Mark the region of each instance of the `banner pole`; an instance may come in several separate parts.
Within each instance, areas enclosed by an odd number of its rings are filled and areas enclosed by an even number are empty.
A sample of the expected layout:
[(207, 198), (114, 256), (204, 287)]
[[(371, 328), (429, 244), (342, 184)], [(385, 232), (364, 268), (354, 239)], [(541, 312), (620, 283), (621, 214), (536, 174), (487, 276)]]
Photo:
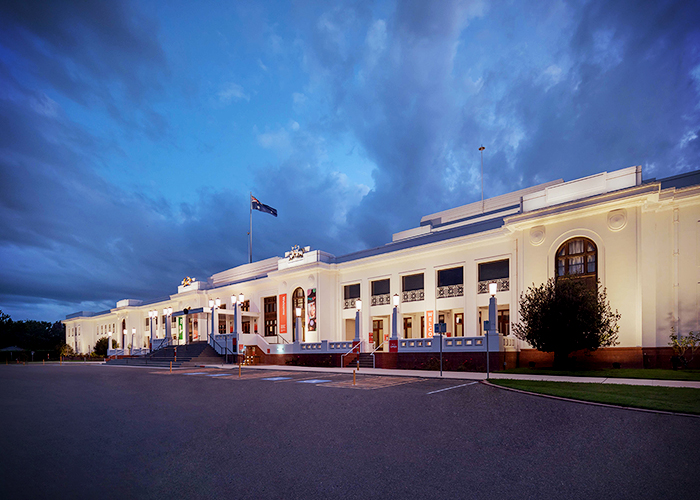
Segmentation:
[(252, 263), (252, 209), (252, 192), (250, 192), (249, 195), (249, 204), (250, 218), (249, 239), (249, 263)]

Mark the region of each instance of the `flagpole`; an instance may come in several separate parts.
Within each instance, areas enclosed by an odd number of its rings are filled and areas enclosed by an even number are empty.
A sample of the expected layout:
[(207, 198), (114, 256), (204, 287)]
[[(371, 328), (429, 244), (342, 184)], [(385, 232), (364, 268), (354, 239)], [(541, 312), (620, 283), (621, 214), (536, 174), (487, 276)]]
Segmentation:
[(249, 195), (249, 199), (250, 221), (249, 242), (249, 263), (252, 263), (252, 192), (250, 192)]

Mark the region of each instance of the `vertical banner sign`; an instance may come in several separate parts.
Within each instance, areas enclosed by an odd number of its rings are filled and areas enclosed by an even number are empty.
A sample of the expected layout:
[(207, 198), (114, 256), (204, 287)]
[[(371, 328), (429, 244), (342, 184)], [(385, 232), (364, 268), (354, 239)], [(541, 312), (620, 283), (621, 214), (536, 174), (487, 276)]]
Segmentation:
[(281, 294), (279, 297), (279, 313), (280, 317), (279, 334), (287, 334), (287, 294)]
[(184, 336), (184, 327), (182, 315), (178, 317), (178, 322), (177, 326), (178, 330), (178, 338), (179, 340), (183, 340)]
[(434, 327), (434, 311), (427, 311), (426, 314), (427, 331), (427, 335), (428, 339), (433, 337)]
[(316, 316), (316, 289), (307, 289), (308, 315), (308, 331), (316, 331), (316, 323), (317, 325)]

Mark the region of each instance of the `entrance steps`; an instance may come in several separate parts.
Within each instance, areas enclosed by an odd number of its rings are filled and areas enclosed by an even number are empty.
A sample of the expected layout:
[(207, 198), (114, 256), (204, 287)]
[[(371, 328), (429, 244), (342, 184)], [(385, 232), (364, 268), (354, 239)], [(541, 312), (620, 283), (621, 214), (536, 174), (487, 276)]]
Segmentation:
[(188, 344), (176, 346), (169, 346), (142, 357), (134, 357), (108, 360), (105, 364), (114, 365), (149, 366), (158, 367), (169, 367), (171, 362), (173, 368), (180, 367), (193, 366), (205, 364), (221, 364), (223, 359), (206, 341), (199, 341)]

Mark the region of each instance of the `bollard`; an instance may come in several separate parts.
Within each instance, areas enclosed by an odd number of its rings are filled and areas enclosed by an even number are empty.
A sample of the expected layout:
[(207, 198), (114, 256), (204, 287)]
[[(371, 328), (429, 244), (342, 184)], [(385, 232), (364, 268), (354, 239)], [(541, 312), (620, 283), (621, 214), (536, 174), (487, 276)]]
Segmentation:
[(45, 365), (45, 360), (42, 359), (42, 365)]
[(241, 376), (241, 368), (240, 359), (240, 355), (239, 357), (239, 379)]
[(353, 370), (353, 386), (357, 385), (356, 384), (356, 372), (357, 371)]
[(172, 373), (172, 361), (170, 361), (170, 373)]

